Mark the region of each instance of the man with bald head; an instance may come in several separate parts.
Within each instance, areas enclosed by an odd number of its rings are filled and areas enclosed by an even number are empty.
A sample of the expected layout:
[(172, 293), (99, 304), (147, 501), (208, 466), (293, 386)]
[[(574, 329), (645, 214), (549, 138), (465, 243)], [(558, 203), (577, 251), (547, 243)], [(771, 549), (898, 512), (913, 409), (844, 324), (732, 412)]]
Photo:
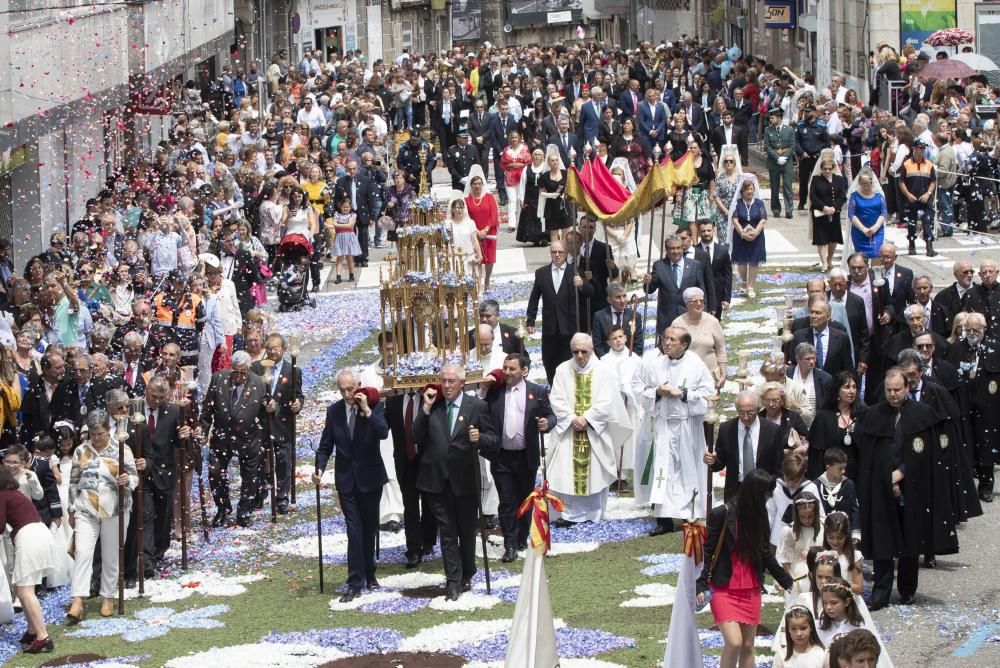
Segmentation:
[(954, 262), (953, 269), (954, 283), (936, 294), (933, 298), (933, 305), (944, 307), (952, 316), (947, 323), (949, 334), (953, 324), (953, 316), (962, 310), (962, 300), (965, 294), (973, 284), (975, 272), (970, 262), (963, 260)]
[(1000, 287), (997, 282), (998, 270), (997, 262), (990, 259), (981, 261), (979, 269), (980, 283), (972, 285), (963, 297), (962, 304), (962, 310), (970, 312), (982, 313), (986, 321), (986, 336), (991, 337), (1000, 337)]
[(602, 519), (606, 508), (608, 486), (617, 479), (616, 454), (632, 433), (632, 427), (619, 389), (614, 369), (599, 363), (590, 334), (577, 333), (571, 339), (569, 348), (572, 358), (558, 365), (553, 380), (549, 402), (556, 421), (546, 452), (548, 476), (552, 490), (566, 505), (561, 513), (549, 511), (557, 518), (554, 523), (556, 527), (569, 527), (584, 521), (598, 522)]
[(842, 371), (854, 371), (853, 356), (850, 340), (844, 331), (830, 327), (831, 311), (829, 303), (824, 299), (816, 298), (810, 302), (809, 327), (794, 332), (793, 346), (803, 343), (809, 343), (815, 346), (817, 358), (816, 366), (833, 376)]
[(776, 476), (780, 475), (784, 452), (783, 444), (780, 440), (780, 426), (758, 417), (759, 401), (756, 392), (744, 391), (737, 396), (735, 404), (737, 416), (721, 424), (714, 453), (705, 452), (702, 459), (714, 472), (726, 470), (726, 479), (724, 489), (724, 499), (728, 501), (735, 498), (742, 480), (752, 469), (761, 468)]

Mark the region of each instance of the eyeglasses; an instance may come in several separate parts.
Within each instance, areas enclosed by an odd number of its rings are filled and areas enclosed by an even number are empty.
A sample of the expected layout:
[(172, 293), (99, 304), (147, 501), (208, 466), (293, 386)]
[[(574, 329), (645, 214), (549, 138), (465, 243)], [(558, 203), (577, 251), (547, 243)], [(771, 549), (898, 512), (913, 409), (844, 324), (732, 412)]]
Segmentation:
[(742, 416), (751, 416), (756, 414), (756, 409), (749, 409), (745, 410), (736, 410), (737, 415)]
[(723, 161), (723, 164), (735, 164), (735, 161), (730, 159), (727, 159)]
[(935, 346), (932, 344), (918, 344), (914, 346), (918, 350), (928, 350), (933, 348)]

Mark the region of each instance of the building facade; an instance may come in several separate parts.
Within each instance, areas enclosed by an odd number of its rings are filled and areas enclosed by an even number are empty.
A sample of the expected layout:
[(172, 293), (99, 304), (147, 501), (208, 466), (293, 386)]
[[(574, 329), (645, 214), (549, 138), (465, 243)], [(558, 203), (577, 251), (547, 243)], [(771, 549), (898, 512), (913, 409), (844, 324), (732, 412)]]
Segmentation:
[[(84, 213), (86, 201), (104, 187), (108, 176), (123, 165), (127, 152), (135, 146), (150, 146), (161, 138), (167, 126), (155, 108), (177, 81), (218, 74), (234, 41), (232, 0), (137, 0), (128, 3), (112, 0), (90, 0), (85, 5), (68, 0), (58, 9), (39, 9), (27, 0), (0, 0), (0, 91), (0, 236), (13, 239), (15, 263), (19, 266), (46, 248), (49, 235), (56, 230), (66, 230)], [(137, 108), (151, 113), (135, 113)]]

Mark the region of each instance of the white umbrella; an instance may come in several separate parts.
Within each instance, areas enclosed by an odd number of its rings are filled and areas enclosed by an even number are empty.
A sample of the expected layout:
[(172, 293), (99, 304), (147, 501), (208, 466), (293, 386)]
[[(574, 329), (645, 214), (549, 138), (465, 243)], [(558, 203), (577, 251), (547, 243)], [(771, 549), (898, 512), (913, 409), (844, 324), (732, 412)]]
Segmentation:
[(979, 72), (984, 72), (1000, 70), (996, 63), (987, 57), (976, 53), (961, 53), (953, 56), (949, 59), (960, 61), (968, 65), (975, 70)]

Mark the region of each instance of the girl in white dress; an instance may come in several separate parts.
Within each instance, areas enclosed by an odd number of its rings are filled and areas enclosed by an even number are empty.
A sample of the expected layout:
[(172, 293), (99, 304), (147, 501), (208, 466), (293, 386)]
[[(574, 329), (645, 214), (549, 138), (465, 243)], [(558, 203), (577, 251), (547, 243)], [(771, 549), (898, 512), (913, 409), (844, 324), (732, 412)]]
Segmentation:
[(821, 641), (826, 647), (838, 635), (864, 627), (865, 623), (855, 602), (855, 598), (849, 584), (841, 578), (832, 577), (821, 588), (823, 611), (820, 616), (818, 632)]
[(862, 556), (855, 548), (851, 535), (851, 524), (848, 515), (841, 511), (835, 511), (829, 514), (824, 522), (824, 545), (826, 549), (831, 550), (837, 553), (842, 576), (851, 586), (853, 592), (857, 597), (863, 593)]
[(809, 573), (806, 558), (810, 547), (823, 545), (823, 530), (818, 510), (819, 506), (818, 500), (811, 492), (801, 492), (793, 499), (793, 519), (792, 526), (783, 527), (781, 541), (778, 547), (777, 556), (778, 561), (792, 577), (795, 582), (791, 594), (803, 593), (810, 590)]
[(468, 215), (463, 193), (455, 190), (451, 196), (448, 210), (454, 251), (462, 253), (465, 275), (476, 277), (478, 282), (479, 273), (478, 269), (482, 266), (482, 252), (475, 224)]
[(776, 653), (773, 665), (776, 668), (824, 668), (826, 661), (826, 652), (819, 638), (813, 613), (804, 605), (794, 605), (785, 612), (783, 620), (785, 632), (786, 649), (784, 653)]

